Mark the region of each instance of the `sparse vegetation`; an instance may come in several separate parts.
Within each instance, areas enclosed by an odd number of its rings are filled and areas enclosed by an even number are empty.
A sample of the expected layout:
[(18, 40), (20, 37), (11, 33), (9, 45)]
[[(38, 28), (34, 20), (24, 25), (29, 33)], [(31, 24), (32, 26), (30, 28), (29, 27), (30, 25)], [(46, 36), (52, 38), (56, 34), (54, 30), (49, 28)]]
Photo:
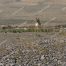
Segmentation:
[(34, 27), (30, 28), (23, 29), (25, 28), (20, 28), (18, 29), (14, 28), (10, 29), (12, 28), (8, 28), (2, 27), (4, 28), (0, 29), (0, 32), (9, 32), (16, 33), (29, 32), (54, 32), (52, 31), (58, 32), (59, 30), (60, 29), (56, 28), (55, 29), (50, 27), (46, 28), (40, 28), (36, 29), (38, 28), (32, 28)]
[(9, 32), (16, 33), (29, 32), (53, 32), (53, 29), (36, 29), (34, 28), (30, 29), (30, 28), (26, 30), (22, 29), (4, 29), (6, 30), (2, 29), (1, 28), (0, 32)]

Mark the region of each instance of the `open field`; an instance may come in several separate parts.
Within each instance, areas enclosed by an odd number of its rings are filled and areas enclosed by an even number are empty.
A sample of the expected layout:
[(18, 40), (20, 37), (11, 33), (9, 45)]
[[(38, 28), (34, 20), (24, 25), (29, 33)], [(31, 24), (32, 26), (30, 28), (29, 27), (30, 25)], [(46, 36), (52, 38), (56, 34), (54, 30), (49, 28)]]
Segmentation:
[[(26, 20), (25, 19), (0, 19), (0, 25), (13, 25), (14, 24), (14, 25), (22, 25), (23, 26), (23, 25), (34, 25), (36, 23), (36, 19), (32, 19), (31, 21), (30, 19)], [(66, 21), (65, 20), (61, 20), (59, 21), (59, 20), (54, 20), (54, 21), (53, 20), (42, 20), (40, 19), (41, 24), (45, 26), (45, 24), (46, 24), (46, 26), (56, 26), (56, 25), (65, 25), (66, 24)], [(47, 24), (46, 23), (47, 23)]]
[[(64, 0), (40, 0), (42, 1), (38, 0), (24, 0), (26, 1), (22, 0), (7, 0), (3, 1), (5, 0), (0, 0), (0, 19), (20, 19), (29, 20), (33, 20), (37, 17), (38, 17), (42, 20), (46, 21), (50, 21), (50, 20), (55, 17), (57, 18), (53, 21), (58, 22), (58, 21), (61, 22), (66, 22), (66, 17), (65, 19), (66, 15), (66, 1)], [(30, 1), (32, 2), (29, 2)]]

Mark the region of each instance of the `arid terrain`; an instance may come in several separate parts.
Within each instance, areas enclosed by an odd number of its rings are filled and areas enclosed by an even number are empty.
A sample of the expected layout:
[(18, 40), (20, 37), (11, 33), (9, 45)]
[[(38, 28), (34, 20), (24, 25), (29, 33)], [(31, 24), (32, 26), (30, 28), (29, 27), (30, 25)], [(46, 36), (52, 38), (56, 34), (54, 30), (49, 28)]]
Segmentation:
[(66, 66), (66, 0), (0, 0), (0, 66)]
[(15, 65), (28, 66), (65, 66), (66, 64), (66, 32), (64, 31), (62, 32), (51, 33), (37, 32), (31, 32), (15, 33), (0, 33), (0, 65), (10, 65), (8, 64), (13, 65), (17, 64)]
[[(7, 0), (3, 1), (5, 0), (0, 0), (0, 23), (6, 23), (4, 24), (9, 23), (17, 23), (22, 22), (22, 23), (26, 21), (29, 20), (35, 20), (36, 17), (38, 17), (45, 22), (49, 22), (50, 26), (52, 24), (59, 24), (57, 23), (61, 24), (64, 23), (65, 25), (66, 21), (66, 0)], [(21, 21), (24, 20), (25, 20), (25, 21)]]

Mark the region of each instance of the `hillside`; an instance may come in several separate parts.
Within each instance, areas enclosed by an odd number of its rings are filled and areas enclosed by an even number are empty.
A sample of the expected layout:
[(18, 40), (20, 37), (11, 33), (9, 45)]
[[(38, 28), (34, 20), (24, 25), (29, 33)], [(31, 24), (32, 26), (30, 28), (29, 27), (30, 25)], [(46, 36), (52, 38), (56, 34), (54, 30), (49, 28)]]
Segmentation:
[(38, 0), (7, 0), (3, 1), (5, 0), (0, 0), (0, 19), (23, 19), (21, 18), (26, 19), (35, 19), (35, 17), (39, 17), (44, 20), (50, 20), (55, 17), (56, 17), (56, 20), (59, 21), (66, 21), (65, 16), (66, 18), (66, 0), (40, 0), (42, 1)]
[(60, 24), (66, 24), (66, 0), (7, 0), (3, 1), (5, 0), (0, 0), (0, 24), (14, 24), (18, 23), (16, 24), (21, 23), (22, 24), (23, 23), (27, 23), (25, 22), (33, 24), (31, 23), (34, 22), (35, 24), (36, 20), (35, 18), (37, 17), (40, 18), (41, 23), (44, 24), (47, 22), (47, 25), (52, 25), (50, 26)]

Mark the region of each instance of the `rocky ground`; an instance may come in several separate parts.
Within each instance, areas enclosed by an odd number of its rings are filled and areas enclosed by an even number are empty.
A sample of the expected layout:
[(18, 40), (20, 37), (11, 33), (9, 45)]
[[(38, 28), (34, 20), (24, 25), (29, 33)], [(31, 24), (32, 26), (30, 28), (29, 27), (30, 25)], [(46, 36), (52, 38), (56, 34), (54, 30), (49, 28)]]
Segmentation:
[(13, 64), (12, 65), (14, 64), (15, 66), (19, 65), (24, 66), (66, 66), (66, 32), (58, 33), (46, 33), (38, 32), (40, 33), (36, 32), (24, 32), (26, 33), (22, 32), (24, 33), (0, 33), (0, 65), (1, 63), (3, 64), (7, 64), (9, 66), (9, 64)]

